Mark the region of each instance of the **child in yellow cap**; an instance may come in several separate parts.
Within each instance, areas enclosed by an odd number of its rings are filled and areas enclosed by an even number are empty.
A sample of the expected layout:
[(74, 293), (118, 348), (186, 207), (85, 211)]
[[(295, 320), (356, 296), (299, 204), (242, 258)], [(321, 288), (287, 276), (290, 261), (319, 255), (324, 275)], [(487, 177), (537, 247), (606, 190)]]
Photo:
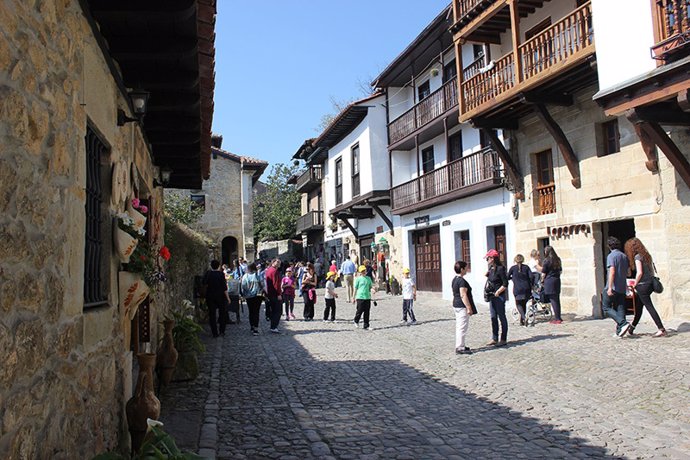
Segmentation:
[[(335, 300), (338, 296), (335, 292), (335, 284), (334, 280), (337, 272), (329, 271), (326, 275), (326, 286), (325, 284), (326, 291), (324, 297), (325, 301), (324, 318), (324, 322), (335, 322), (336, 308), (336, 304)], [(330, 313), (330, 320), (329, 317), (329, 311)]]
[[(413, 304), (416, 299), (416, 286), (410, 275), (410, 268), (403, 268), (403, 277), (401, 285), (403, 300), (403, 317), (401, 323), (404, 324), (406, 323), (411, 325), (416, 323), (416, 318), (413, 309)], [(409, 324), (407, 320), (408, 314), (410, 319)]]

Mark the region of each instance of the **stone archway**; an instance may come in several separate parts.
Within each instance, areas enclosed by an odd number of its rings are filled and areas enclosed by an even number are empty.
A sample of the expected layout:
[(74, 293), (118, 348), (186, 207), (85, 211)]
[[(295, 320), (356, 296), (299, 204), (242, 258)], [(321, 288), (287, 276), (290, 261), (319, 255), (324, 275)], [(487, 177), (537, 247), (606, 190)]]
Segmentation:
[(233, 260), (237, 259), (239, 255), (238, 248), (238, 240), (234, 237), (228, 236), (223, 238), (221, 248), (221, 263), (231, 266)]

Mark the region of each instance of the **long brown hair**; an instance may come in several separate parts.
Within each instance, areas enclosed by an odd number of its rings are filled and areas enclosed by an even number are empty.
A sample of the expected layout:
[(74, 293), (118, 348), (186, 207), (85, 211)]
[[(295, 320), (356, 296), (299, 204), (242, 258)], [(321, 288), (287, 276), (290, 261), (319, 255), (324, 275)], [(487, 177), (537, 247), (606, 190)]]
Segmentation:
[(630, 267), (633, 268), (635, 267), (635, 263), (634, 258), (636, 254), (640, 255), (645, 263), (649, 266), (653, 264), (651, 256), (642, 242), (638, 238), (634, 237), (626, 240), (624, 247), (624, 251), (627, 256), (629, 260)]
[(555, 250), (552, 246), (546, 246), (544, 249), (545, 261), (550, 261), (551, 267), (555, 270), (562, 270), (562, 265), (560, 257), (557, 254)]

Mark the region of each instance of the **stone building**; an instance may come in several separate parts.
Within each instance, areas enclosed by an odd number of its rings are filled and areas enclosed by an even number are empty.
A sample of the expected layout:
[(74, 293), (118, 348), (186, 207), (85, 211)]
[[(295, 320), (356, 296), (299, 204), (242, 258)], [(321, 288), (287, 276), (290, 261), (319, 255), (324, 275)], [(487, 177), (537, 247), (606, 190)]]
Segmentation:
[[(132, 197), (148, 202), (147, 240), (155, 247), (162, 244), (162, 192), (159, 168), (173, 170), (168, 187), (199, 188), (209, 168), (213, 88), (215, 0), (191, 0), (177, 10), (159, 2), (143, 11), (132, 3), (66, 0), (29, 2), (9, 0), (0, 3), (0, 364), (0, 458), (17, 459), (47, 458), (60, 459), (89, 458), (106, 449), (126, 449), (129, 442), (124, 404), (131, 397), (136, 368), (134, 355), (148, 346), (154, 352), (157, 341), (157, 322), (166, 303), (151, 295), (132, 318), (120, 293), (123, 267), (113, 245), (114, 213), (123, 212)], [(148, 105), (132, 90), (138, 86), (149, 93)], [(146, 108), (146, 125), (137, 122)]]
[(204, 182), (202, 188), (177, 191), (172, 193), (188, 194), (194, 206), (202, 206), (204, 211), (197, 227), (214, 241), (218, 258), (225, 264), (230, 264), (232, 260), (242, 257), (253, 261), (257, 255), (254, 245), (253, 220), (253, 207), (254, 187), (268, 165), (267, 162), (249, 157), (237, 155), (222, 149), (222, 135), (212, 135), (211, 174), (209, 179)]

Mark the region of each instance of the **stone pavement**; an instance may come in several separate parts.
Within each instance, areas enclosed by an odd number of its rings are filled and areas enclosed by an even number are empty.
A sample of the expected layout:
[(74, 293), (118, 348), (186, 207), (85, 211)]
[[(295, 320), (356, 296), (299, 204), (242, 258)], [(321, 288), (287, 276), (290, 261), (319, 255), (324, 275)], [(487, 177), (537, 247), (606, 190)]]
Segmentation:
[[(541, 323), (528, 330), (510, 322), (508, 347), (489, 348), (490, 324), (486, 307), (471, 319), (468, 344), (476, 353), (466, 356), (454, 354), (454, 315), (449, 303), (432, 294), (420, 293), (415, 306), (418, 325), (400, 325), (402, 298), (379, 294), (378, 307), (372, 307), (372, 332), (353, 327), (354, 306), (343, 301), (344, 292), (340, 290), (336, 323), (292, 321), (281, 323), (282, 335), (270, 334), (262, 316), (260, 337), (251, 337), (245, 311), (242, 324), (229, 326), (224, 339), (205, 338), (208, 348), (202, 360), (202, 375), (195, 382), (173, 383), (161, 396), (163, 411), (161, 418), (180, 446), (214, 459), (305, 459), (309, 458), (376, 459), (575, 458), (690, 458), (690, 325), (683, 323), (668, 338), (652, 338), (653, 323), (638, 325), (639, 337), (620, 339), (612, 337), (615, 327), (611, 320), (572, 319), (559, 326)], [(317, 302), (317, 319), (323, 308), (322, 294)], [(301, 302), (294, 307), (299, 319), (302, 307)]]

